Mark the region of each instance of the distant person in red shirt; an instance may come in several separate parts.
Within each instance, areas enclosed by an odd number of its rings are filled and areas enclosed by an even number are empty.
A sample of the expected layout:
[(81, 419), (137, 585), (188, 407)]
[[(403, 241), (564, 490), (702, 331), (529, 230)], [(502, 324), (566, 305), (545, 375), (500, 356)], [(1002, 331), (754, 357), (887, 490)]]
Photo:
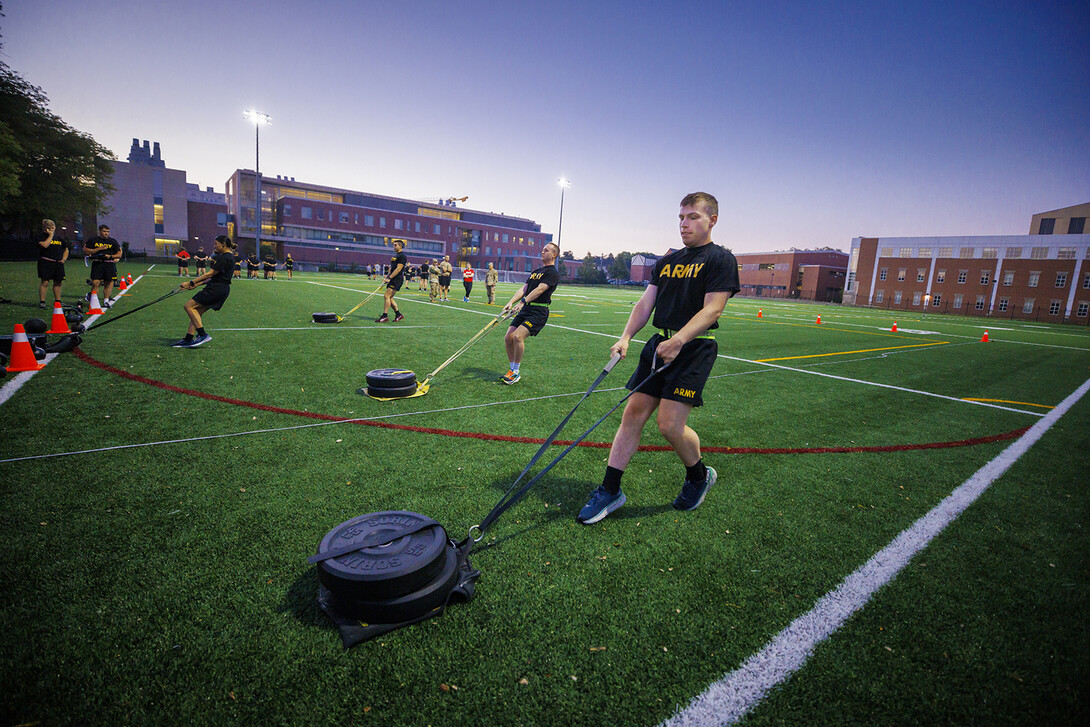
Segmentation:
[(468, 265), (463, 270), (463, 283), (465, 291), (465, 295), (462, 302), (469, 302), (469, 297), (472, 290), (474, 279), (474, 269)]
[(179, 251), (175, 255), (178, 265), (178, 276), (190, 277), (189, 270), (188, 270), (190, 254), (186, 251), (184, 247), (180, 247)]

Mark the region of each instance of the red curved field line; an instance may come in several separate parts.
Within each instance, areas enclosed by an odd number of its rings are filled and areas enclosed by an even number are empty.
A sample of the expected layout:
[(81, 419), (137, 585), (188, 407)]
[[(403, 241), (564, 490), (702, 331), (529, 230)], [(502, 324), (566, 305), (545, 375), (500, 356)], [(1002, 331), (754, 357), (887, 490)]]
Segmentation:
[[(407, 425), (371, 420), (350, 418), (273, 406), (201, 392), (176, 386), (125, 371), (94, 359), (77, 347), (72, 350), (78, 358), (86, 363), (124, 378), (181, 394), (264, 411), (327, 421), (334, 421), (395, 430), (492, 441), (533, 444), (542, 444), (545, 440), (541, 438), (522, 437)], [(732, 454), (819, 454), (887, 452), (964, 447), (1016, 439), (1028, 430), (1029, 426), (1000, 434), (954, 441), (880, 446), (766, 448), (748, 447), (702, 446), (702, 452)], [(638, 451), (651, 452), (673, 451), (669, 445), (641, 445)], [(584, 442), (577, 446), (607, 449), (612, 445), (607, 442)], [(572, 440), (555, 440), (553, 445), (566, 446), (572, 444)]]

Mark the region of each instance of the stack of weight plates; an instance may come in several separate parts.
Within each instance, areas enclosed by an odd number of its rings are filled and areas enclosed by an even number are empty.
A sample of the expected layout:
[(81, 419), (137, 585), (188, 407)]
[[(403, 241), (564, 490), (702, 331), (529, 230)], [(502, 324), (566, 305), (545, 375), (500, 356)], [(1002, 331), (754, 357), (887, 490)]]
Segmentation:
[(366, 373), (366, 394), (376, 398), (393, 398), (406, 397), (416, 393), (418, 387), (415, 372), (396, 368), (374, 369)]
[(458, 555), (441, 524), (421, 514), (405, 511), (383, 511), (360, 516), (340, 524), (328, 533), (320, 543), (317, 556), (356, 545), (363, 546), (342, 555), (317, 561), (319, 582), (330, 592), (333, 607), (343, 615), (367, 623), (390, 624), (418, 618), (445, 604), (451, 591), (459, 582)]

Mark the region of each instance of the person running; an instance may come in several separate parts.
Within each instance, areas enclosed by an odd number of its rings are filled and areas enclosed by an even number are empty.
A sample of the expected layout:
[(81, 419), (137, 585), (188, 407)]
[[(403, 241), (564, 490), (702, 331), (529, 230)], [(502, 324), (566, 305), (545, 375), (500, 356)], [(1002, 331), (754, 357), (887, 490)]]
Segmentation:
[(495, 291), (498, 280), (498, 271), (495, 270), (492, 262), (489, 261), (485, 279), (485, 287), (487, 295), (487, 301), (489, 305), (493, 305), (495, 302)]
[(229, 237), (222, 235), (215, 238), (214, 256), (211, 268), (208, 272), (182, 284), (182, 288), (192, 290), (202, 283), (208, 282), (205, 287), (184, 304), (184, 310), (190, 322), (185, 336), (171, 345), (176, 348), (190, 348), (200, 346), (211, 340), (211, 336), (204, 330), (202, 316), (209, 310), (220, 310), (230, 294), (230, 289), (235, 263), (234, 251), (238, 247)]
[(48, 287), (52, 282), (54, 301), (60, 301), (63, 281), (65, 280), (65, 270), (64, 265), (68, 258), (70, 250), (68, 243), (65, 239), (56, 237), (56, 227), (54, 222), (48, 218), (41, 221), (41, 232), (35, 236), (35, 243), (40, 248), (37, 269), (39, 281), (39, 308), (45, 309), (50, 307), (45, 298)]
[(440, 270), (439, 283), (440, 292), (439, 299), (442, 301), (449, 302), (449, 288), (451, 281), (453, 268), (449, 261), (449, 255), (447, 255), (439, 265)]
[(109, 309), (112, 305), (109, 300), (117, 274), (116, 263), (122, 255), (122, 249), (118, 242), (110, 236), (110, 227), (104, 224), (98, 227), (98, 237), (85, 244), (85, 249), (91, 253), (91, 291), (88, 297), (89, 301), (92, 295), (97, 296), (99, 286), (104, 285), (104, 298), (100, 300), (102, 306)]
[(246, 260), (247, 266), (248, 279), (257, 279), (257, 273), (259, 268), (260, 262), (256, 253), (250, 253)]
[(181, 245), (175, 256), (177, 258), (178, 274), (179, 277), (190, 277), (189, 268), (190, 253)]
[(387, 285), (384, 295), (384, 306), (382, 315), (375, 321), (379, 323), (389, 322), (388, 311), (392, 308), (395, 313), (394, 321), (398, 322), (404, 319), (394, 300), (394, 295), (402, 286), (407, 266), (407, 258), (403, 251), (404, 242), (396, 239), (393, 243), (395, 254), (391, 259), (390, 270), (389, 274), (384, 277), (384, 281)]
[(210, 256), (205, 254), (203, 247), (199, 247), (197, 252), (193, 257), (196, 265), (198, 277), (206, 272), (208, 262), (210, 261)]
[(502, 313), (505, 314), (514, 309), (517, 302), (521, 300), (521, 308), (510, 325), (504, 339), (506, 352), (510, 363), (510, 369), (501, 379), (502, 383), (512, 385), (521, 380), (520, 367), (525, 347), (525, 339), (529, 336), (537, 336), (544, 327), (548, 319), (552, 293), (560, 282), (560, 276), (554, 263), (559, 254), (559, 248), (555, 243), (549, 242), (543, 247), (540, 254), (542, 265), (531, 273), (527, 281), (504, 306)]
[(294, 262), (290, 254), (291, 253), (287, 253), (285, 263), (284, 261), (284, 266), (288, 274), (289, 280), (293, 277), (292, 273), (293, 273)]
[(474, 270), (468, 263), (463, 270), (463, 284), (465, 291), (465, 295), (463, 298), (463, 302), (469, 302), (469, 298), (473, 286), (474, 278)]
[[(693, 408), (702, 405), (702, 392), (718, 353), (713, 332), (728, 299), (740, 290), (738, 264), (732, 252), (712, 242), (711, 233), (718, 217), (718, 203), (712, 195), (700, 192), (686, 195), (680, 202), (679, 226), (683, 247), (657, 261), (647, 289), (632, 310), (620, 339), (610, 349), (610, 355), (626, 356), (631, 340), (654, 315), (653, 324), (660, 331), (652, 335), (641, 351), (640, 360), (626, 387), (632, 390), (651, 375), (650, 379), (629, 398), (611, 446), (603, 481), (576, 517), (579, 522), (587, 525), (598, 522), (627, 502), (620, 486), (622, 475), (639, 445), (644, 424), (655, 414), (659, 431), (679, 457), (687, 472), (679, 494), (672, 503), (677, 511), (697, 509), (716, 480), (717, 472), (702, 461), (699, 436), (686, 422)], [(651, 376), (664, 363), (667, 367)]]

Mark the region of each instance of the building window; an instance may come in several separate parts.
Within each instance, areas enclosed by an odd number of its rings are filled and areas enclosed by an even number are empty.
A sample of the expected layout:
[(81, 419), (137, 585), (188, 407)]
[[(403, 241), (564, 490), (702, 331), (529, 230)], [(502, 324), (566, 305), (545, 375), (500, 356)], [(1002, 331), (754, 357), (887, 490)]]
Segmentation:
[(917, 282), (924, 282), (926, 278), (926, 274), (927, 268), (918, 268), (917, 273)]
[(909, 258), (913, 257), (913, 248), (909, 247), (902, 247), (899, 251), (899, 257), (904, 258)]
[(508, 243), (509, 241), (509, 234), (507, 233), (503, 233), (502, 238), (502, 242), (504, 243)]
[(1022, 311), (1025, 315), (1033, 312), (1035, 301), (1035, 299), (1031, 298), (1027, 298), (1024, 302)]
[(893, 303), (896, 304), (900, 304), (902, 301), (902, 291), (895, 291)]
[(404, 221), (401, 219), (394, 219), (394, 230), (404, 230)]
[(922, 294), (921, 292), (914, 292), (913, 297), (913, 305), (920, 305)]
[(1066, 287), (1067, 277), (1067, 273), (1062, 271), (1061, 273), (1057, 273), (1055, 281), (1055, 288), (1062, 288)]
[(223, 212), (217, 212), (217, 227), (227, 227), (227, 213)]
[(1055, 218), (1042, 218), (1040, 221), (1039, 230), (1039, 234), (1044, 235), (1050, 235), (1054, 233)]
[(1040, 272), (1034, 272), (1030, 271), (1028, 281), (1027, 283), (1028, 287), (1037, 287), (1039, 283)]
[(1069, 220), (1068, 234), (1084, 234), (1086, 217), (1074, 217)]
[(1003, 284), (1005, 287), (1009, 287), (1013, 285), (1014, 275), (1015, 275), (1013, 271), (1004, 271)]
[(888, 272), (888, 268), (881, 268), (879, 275), (879, 280), (884, 282), (887, 278)]
[(976, 298), (975, 309), (979, 311), (984, 309), (984, 296), (977, 296)]
[(1090, 273), (1085, 274), (1082, 287), (1085, 289), (1090, 289)]
[(953, 247), (940, 247), (938, 255), (939, 258), (949, 258), (953, 257)]
[(312, 207), (306, 206), (302, 206), (301, 209), (301, 215), (302, 219), (312, 219), (313, 215)]
[(433, 224), (433, 234), (438, 235), (442, 234), (441, 233), (441, 224), (437, 223)]
[(491, 250), (489, 245), (484, 248), (484, 252), (485, 256), (490, 256), (491, 254)]
[(365, 215), (364, 220), (364, 225), (372, 227), (374, 226), (374, 215)]
[(1049, 313), (1050, 316), (1055, 316), (1059, 314), (1061, 305), (1061, 301), (1057, 300), (1052, 300), (1050, 304)]
[(1046, 259), (1048, 256), (1048, 247), (1031, 247), (1030, 259)]
[(1005, 251), (1005, 257), (1011, 259), (1018, 259), (1022, 257), (1022, 247), (1008, 247)]
[(954, 309), (960, 309), (962, 306), (963, 298), (963, 294), (955, 294), (953, 304)]
[(992, 248), (987, 247), (983, 248), (981, 257), (987, 259), (996, 259), (998, 256), (998, 249), (993, 247)]
[(1088, 313), (1088, 308), (1090, 308), (1090, 304), (1086, 302), (1079, 302), (1077, 306), (1077, 311), (1076, 313), (1077, 317), (1086, 317)]
[(930, 258), (932, 255), (932, 248), (927, 248), (921, 247), (918, 253), (918, 257), (923, 258)]
[(973, 258), (975, 254), (975, 247), (961, 247), (960, 250), (960, 258), (966, 259)]
[(1076, 259), (1076, 248), (1072, 247), (1061, 247), (1057, 252), (1057, 259)]
[(875, 296), (875, 301), (879, 303), (884, 301), (884, 290), (877, 290)]
[(421, 223), (417, 220), (414, 224), (414, 230), (417, 234), (421, 232)]
[(386, 229), (386, 219), (384, 216), (380, 216), (379, 219), (379, 227), (384, 229), (385, 227)]
[(941, 302), (941, 294), (935, 294), (932, 301), (932, 307), (939, 307)]
[(998, 312), (1007, 312), (1009, 305), (1009, 298), (1004, 297), (999, 299), (998, 306)]
[(339, 215), (339, 219), (340, 223), (345, 224), (349, 223), (349, 212), (342, 211)]
[(960, 270), (958, 274), (957, 283), (960, 284), (964, 284), (967, 282), (967, 278), (968, 270)]
[(980, 284), (982, 285), (986, 285), (990, 283), (990, 271), (985, 270), (981, 271)]
[(898, 272), (897, 281), (904, 281), (906, 278), (907, 268), (900, 268)]
[(354, 224), (357, 225), (359, 224), (359, 215), (358, 213), (354, 213)]
[(292, 206), (289, 204), (283, 204), (283, 216), (288, 217), (292, 217)]
[(936, 277), (936, 282), (941, 284), (945, 282), (946, 270), (938, 270)]
[(884, 247), (886, 248), (881, 248), (880, 257), (893, 257), (893, 247)]

